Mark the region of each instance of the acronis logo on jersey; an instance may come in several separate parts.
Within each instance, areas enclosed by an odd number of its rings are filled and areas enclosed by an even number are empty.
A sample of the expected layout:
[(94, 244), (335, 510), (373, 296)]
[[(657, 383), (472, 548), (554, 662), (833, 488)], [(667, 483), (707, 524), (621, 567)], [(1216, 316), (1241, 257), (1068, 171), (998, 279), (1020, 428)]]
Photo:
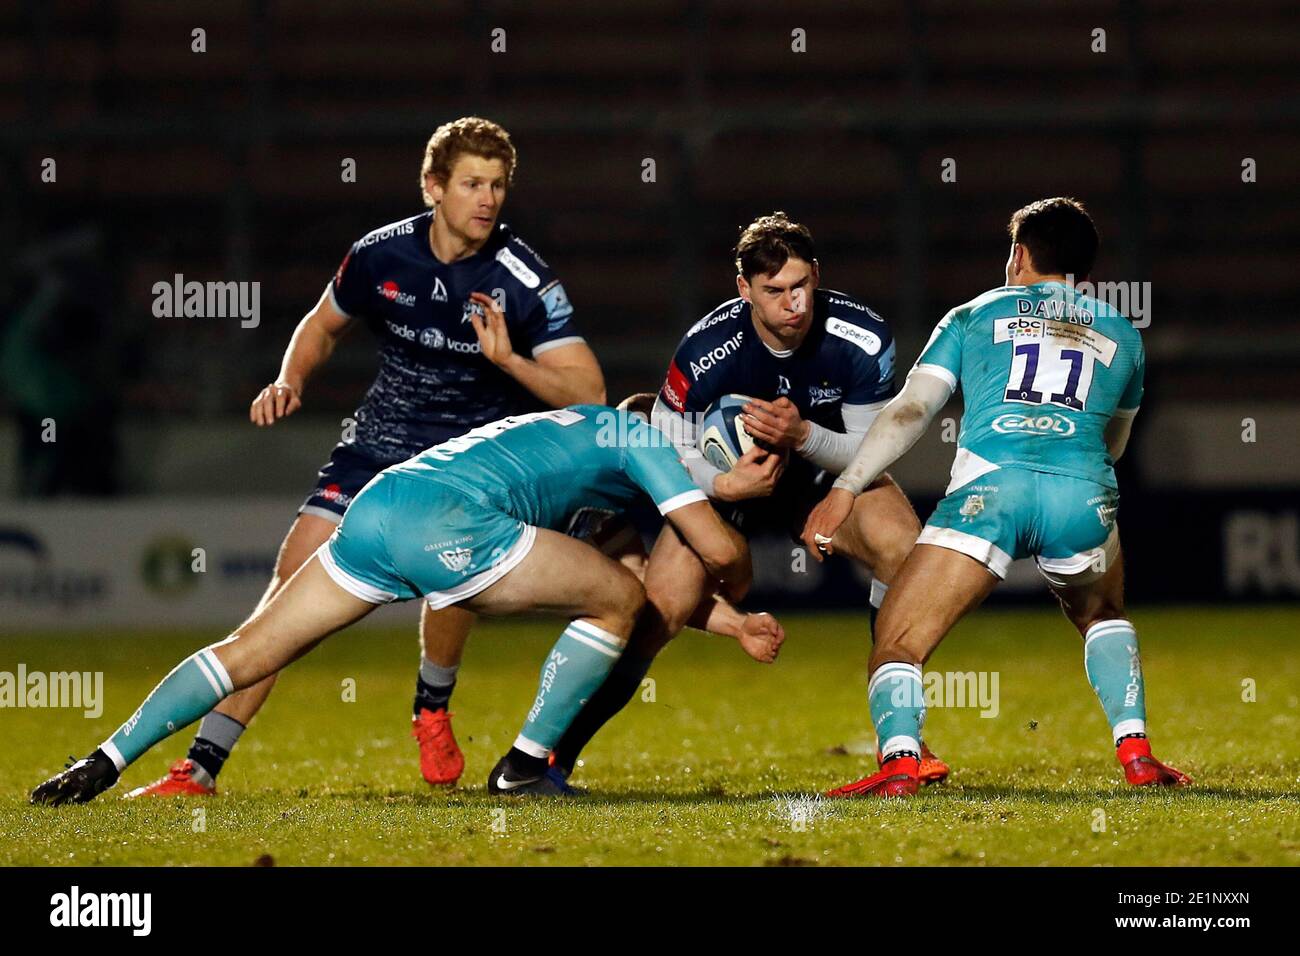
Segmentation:
[(739, 349), (745, 331), (741, 329), (736, 334), (719, 345), (688, 363), (693, 380), (697, 380), (706, 373), (718, 363)]
[(383, 227), (363, 237), (357, 244), (357, 248), (365, 248), (374, 244), (399, 235), (409, 235), (413, 233), (415, 228), (415, 220), (411, 219)]

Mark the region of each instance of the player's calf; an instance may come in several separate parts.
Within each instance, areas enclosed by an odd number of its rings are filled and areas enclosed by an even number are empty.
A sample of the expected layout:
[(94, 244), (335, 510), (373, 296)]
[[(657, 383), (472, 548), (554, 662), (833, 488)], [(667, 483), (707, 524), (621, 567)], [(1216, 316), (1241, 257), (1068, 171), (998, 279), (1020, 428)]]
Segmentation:
[(1137, 632), (1123, 612), (1123, 560), (1117, 544), (1108, 540), (1104, 560), (1070, 577), (1048, 577), (1065, 613), (1083, 636), (1085, 671), (1108, 719), (1117, 756), (1130, 785), (1180, 785), (1192, 782), (1189, 776), (1154, 759), (1148, 739), (1145, 700), (1145, 686)]
[(1089, 680), (1101, 703), (1111, 728), (1118, 759), (1124, 769), (1126, 780), (1133, 785), (1180, 785), (1192, 782), (1187, 775), (1156, 760), (1152, 754), (1147, 735), (1144, 682), (1136, 631), (1129, 620), (1119, 618), (1099, 621), (1089, 627), (1085, 635), (1085, 667)]

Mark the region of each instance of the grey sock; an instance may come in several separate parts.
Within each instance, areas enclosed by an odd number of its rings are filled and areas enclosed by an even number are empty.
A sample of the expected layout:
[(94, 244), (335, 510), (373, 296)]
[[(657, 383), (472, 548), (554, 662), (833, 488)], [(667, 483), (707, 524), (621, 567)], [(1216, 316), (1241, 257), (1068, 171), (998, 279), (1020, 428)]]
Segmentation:
[(422, 658), (420, 666), (420, 679), (432, 687), (449, 687), (455, 683), (459, 665), (445, 667), (430, 661), (426, 658)]
[(231, 751), (246, 727), (235, 719), (221, 713), (214, 711), (204, 717), (196, 734), (196, 739), (201, 739), (209, 742), (227, 752)]

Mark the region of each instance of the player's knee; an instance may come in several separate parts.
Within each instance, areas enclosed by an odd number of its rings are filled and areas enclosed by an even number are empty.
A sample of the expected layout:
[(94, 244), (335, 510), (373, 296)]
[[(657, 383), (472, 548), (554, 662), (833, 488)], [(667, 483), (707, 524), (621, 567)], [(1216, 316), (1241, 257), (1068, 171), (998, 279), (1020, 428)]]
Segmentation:
[(878, 576), (892, 580), (912, 551), (920, 531), (920, 524), (912, 516), (911, 520), (903, 520), (899, 522), (881, 544), (880, 554), (877, 560)]
[(694, 607), (689, 605), (681, 588), (675, 588), (660, 579), (647, 586), (647, 608), (642, 629), (653, 635), (655, 643), (661, 648), (686, 626)]
[(1127, 620), (1123, 607), (1112, 602), (1089, 608), (1084, 612), (1069, 615), (1073, 623), (1081, 636), (1086, 636), (1088, 631), (1095, 625), (1104, 621)]
[(892, 510), (888, 515), (872, 517), (869, 527), (862, 536), (866, 552), (863, 556), (875, 576), (886, 581), (892, 580), (912, 550), (921, 531), (921, 525), (910, 509)]
[(616, 565), (618, 570), (611, 575), (604, 592), (600, 616), (606, 621), (608, 629), (620, 635), (628, 635), (647, 601), (645, 588), (637, 576), (621, 565)]

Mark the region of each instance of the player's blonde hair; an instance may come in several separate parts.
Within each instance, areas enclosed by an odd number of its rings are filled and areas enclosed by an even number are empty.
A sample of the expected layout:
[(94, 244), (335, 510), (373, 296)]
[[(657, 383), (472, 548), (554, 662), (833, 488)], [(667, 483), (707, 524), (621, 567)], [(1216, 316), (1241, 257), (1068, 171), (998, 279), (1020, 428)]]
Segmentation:
[(517, 163), (517, 153), (508, 133), (501, 125), (483, 118), (470, 116), (460, 118), (442, 125), (435, 130), (426, 146), (420, 173), (420, 190), (426, 206), (431, 208), (435, 205), (427, 186), (427, 178), (431, 175), (442, 186), (446, 187), (456, 160), (462, 155), (468, 154), (503, 161), (508, 187), (512, 182)]

